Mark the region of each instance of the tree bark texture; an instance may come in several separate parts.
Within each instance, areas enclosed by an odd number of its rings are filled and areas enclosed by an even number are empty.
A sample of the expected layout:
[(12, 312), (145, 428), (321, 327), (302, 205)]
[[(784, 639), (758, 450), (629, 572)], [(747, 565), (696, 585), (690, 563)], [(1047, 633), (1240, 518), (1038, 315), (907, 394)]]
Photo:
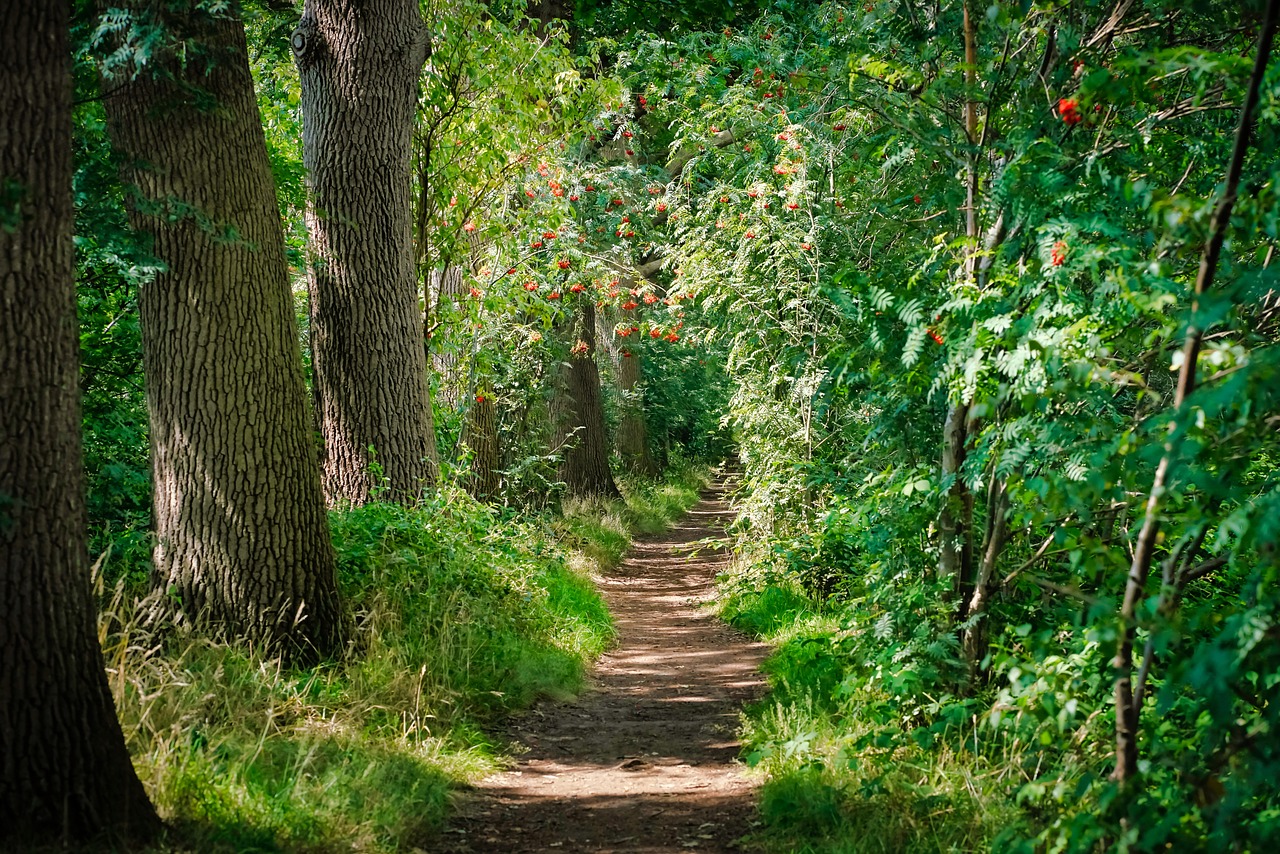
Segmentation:
[(614, 498), (621, 497), (609, 465), (609, 445), (605, 423), (599, 371), (596, 364), (595, 307), (589, 300), (583, 300), (569, 335), (571, 344), (580, 352), (573, 353), (558, 373), (559, 388), (554, 391), (552, 416), (555, 426), (554, 445), (562, 448), (563, 454), (559, 475), (571, 495), (582, 497), (599, 496)]
[[(324, 655), (340, 647), (342, 635), (335, 566), (312, 437), (280, 219), (240, 21), (193, 10), (182, 23), (211, 55), (209, 68), (168, 57), (155, 60), (159, 67), (117, 87), (106, 99), (109, 129), (127, 184), (137, 188), (130, 214), (133, 227), (153, 239), (153, 252), (167, 267), (139, 293), (146, 386), (151, 428), (156, 544), (153, 579), (167, 612), (218, 637), (245, 637), (270, 649)], [(188, 92), (196, 86), (216, 99), (216, 109), (196, 109)]]
[(607, 313), (600, 313), (596, 327), (601, 344), (609, 359), (619, 400), (619, 419), (614, 444), (625, 467), (636, 474), (651, 476), (658, 472), (649, 448), (648, 434), (641, 394), (642, 371), (640, 355), (625, 345), (619, 344), (612, 332), (613, 325)]
[(412, 241), (411, 139), (417, 103), (416, 80), (427, 53), (427, 33), (414, 0), (308, 0), (291, 42), (301, 79), (305, 163), (309, 186), (307, 221), (312, 243), (309, 272), (315, 401), (324, 444), (322, 459), (325, 491), (331, 503), (366, 503), (384, 486), (390, 500), (411, 500), (435, 480), (437, 460)]
[(0, 43), (0, 185), (7, 192), (0, 214), (0, 839), (0, 850), (20, 850), (64, 841), (145, 839), (159, 829), (158, 820), (133, 769), (115, 712), (98, 641), (88, 565), (78, 377), (78, 337), (72, 254), (70, 4), (64, 0), (18, 0), (7, 5)]

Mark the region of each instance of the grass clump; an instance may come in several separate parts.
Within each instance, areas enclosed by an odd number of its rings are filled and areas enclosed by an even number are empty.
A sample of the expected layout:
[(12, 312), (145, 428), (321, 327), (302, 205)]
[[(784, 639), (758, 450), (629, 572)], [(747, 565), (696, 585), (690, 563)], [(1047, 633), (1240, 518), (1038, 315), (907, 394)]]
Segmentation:
[[(742, 736), (746, 761), (763, 777), (760, 806), (763, 827), (751, 840), (757, 850), (795, 854), (849, 854), (871, 852), (958, 852), (986, 849), (1006, 827), (1022, 819), (1009, 794), (1016, 762), (1006, 755), (992, 756), (987, 744), (973, 742), (974, 724), (983, 715), (974, 700), (927, 694), (940, 682), (929, 669), (929, 655), (946, 655), (926, 642), (896, 644), (880, 619), (881, 638), (876, 637), (876, 621), (866, 622), (869, 602), (855, 598), (821, 598), (807, 593), (793, 580), (742, 564), (721, 580), (720, 616), (775, 647), (764, 667), (771, 689), (767, 697), (744, 712)], [(928, 627), (915, 626), (922, 638)]]
[(628, 503), (575, 506), (565, 518), (526, 517), (478, 504), (462, 493), (441, 494), (412, 508), (378, 503), (331, 514), (342, 591), (353, 614), (353, 639), (345, 658), (308, 668), (291, 667), (248, 648), (171, 633), (161, 638), (143, 625), (144, 607), (122, 583), (102, 611), (100, 633), (122, 725), (141, 778), (172, 831), (162, 850), (213, 852), (395, 851), (431, 846), (445, 814), (450, 789), (483, 776), (502, 762), (501, 747), (488, 735), (500, 719), (542, 697), (568, 698), (581, 689), (587, 665), (614, 639), (612, 620), (589, 575), (625, 552), (630, 531), (670, 518), (696, 500), (696, 475), (687, 471), (667, 483), (627, 484)]
[(558, 532), (571, 547), (579, 550), (602, 569), (610, 569), (618, 565), (630, 545), (632, 535), (648, 535), (664, 530), (687, 509), (697, 502), (700, 492), (707, 484), (705, 474), (694, 465), (677, 461), (662, 480), (630, 477), (622, 477), (617, 482), (625, 500), (569, 498), (565, 501), (562, 516), (555, 523)]

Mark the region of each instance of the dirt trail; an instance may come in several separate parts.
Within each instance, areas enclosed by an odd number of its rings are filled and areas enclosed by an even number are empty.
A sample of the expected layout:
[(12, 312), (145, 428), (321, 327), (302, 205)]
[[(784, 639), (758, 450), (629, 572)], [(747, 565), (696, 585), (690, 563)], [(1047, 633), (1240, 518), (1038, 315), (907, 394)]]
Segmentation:
[(618, 646), (600, 660), (589, 690), (573, 703), (541, 706), (517, 721), (510, 734), (523, 751), (518, 766), (489, 778), (462, 798), (441, 843), (454, 852), (622, 852), (646, 854), (691, 851), (718, 852), (735, 851), (736, 840), (749, 831), (754, 812), (753, 786), (742, 774), (735, 733), (742, 704), (758, 697), (764, 688), (758, 667), (767, 650), (719, 622), (702, 604), (711, 598), (715, 576), (727, 563), (726, 551), (697, 545), (704, 538), (721, 536), (731, 514), (720, 485), (704, 494), (700, 503), (666, 533), (638, 541), (621, 565), (600, 582), (619, 629)]

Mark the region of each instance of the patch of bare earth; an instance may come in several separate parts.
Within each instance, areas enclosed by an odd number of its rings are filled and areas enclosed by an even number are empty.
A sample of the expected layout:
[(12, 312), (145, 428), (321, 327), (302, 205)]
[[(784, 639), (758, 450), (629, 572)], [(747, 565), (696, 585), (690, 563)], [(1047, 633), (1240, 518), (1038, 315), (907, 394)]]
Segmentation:
[(742, 773), (735, 734), (741, 705), (759, 697), (764, 687), (758, 668), (767, 650), (721, 623), (705, 605), (712, 598), (714, 579), (728, 561), (726, 550), (708, 548), (706, 538), (719, 538), (732, 515), (720, 487), (711, 490), (677, 525), (663, 534), (638, 541), (620, 567), (601, 580), (601, 588), (617, 621), (619, 644), (598, 663), (589, 690), (571, 704), (542, 705), (516, 722), (510, 731), (520, 759), (512, 769), (492, 776), (462, 796), (441, 844), (452, 852), (627, 852), (637, 854), (690, 851), (733, 852), (754, 816), (753, 784)]

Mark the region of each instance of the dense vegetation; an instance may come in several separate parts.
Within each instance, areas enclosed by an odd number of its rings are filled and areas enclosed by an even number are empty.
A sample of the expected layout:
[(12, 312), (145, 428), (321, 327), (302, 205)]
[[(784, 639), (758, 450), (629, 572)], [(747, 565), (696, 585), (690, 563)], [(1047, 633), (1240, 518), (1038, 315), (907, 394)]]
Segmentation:
[(493, 731), (502, 718), (541, 697), (565, 700), (581, 689), (585, 667), (613, 640), (613, 624), (591, 577), (616, 565), (633, 532), (659, 531), (692, 502), (703, 482), (687, 468), (664, 483), (628, 487), (628, 504), (573, 502), (560, 517), (519, 517), (479, 504), (459, 490), (447, 490), (411, 508), (377, 503), (332, 515), (342, 591), (357, 623), (347, 655), (309, 669), (289, 667), (254, 650), (190, 637), (164, 638), (148, 628), (127, 584), (108, 590), (99, 628), (127, 741), (153, 802), (174, 828), (171, 843), (183, 851), (344, 850), (393, 851), (429, 846), (438, 837), (450, 790), (498, 769), (505, 754)]
[[(154, 73), (205, 117), (222, 115), (211, 82), (224, 62), (207, 33), (244, 34), (280, 222), (304, 375), (319, 438), (332, 448), (344, 426), (322, 406), (334, 397), (326, 277), (348, 262), (314, 241), (346, 223), (315, 198), (304, 143), (315, 144), (314, 7), (286, 2), (173, 1), (73, 8), (75, 253), (89, 545), (101, 607), (98, 632), (127, 745), (175, 846), (202, 850), (408, 850), (438, 833), (449, 787), (494, 767), (493, 725), (541, 696), (570, 696), (613, 632), (590, 575), (617, 561), (633, 532), (657, 530), (695, 500), (703, 464), (734, 457), (742, 469), (735, 569), (722, 580), (721, 616), (774, 644), (770, 695), (744, 715), (744, 759), (762, 775), (762, 827), (751, 842), (774, 851), (1261, 850), (1280, 837), (1280, 628), (1280, 303), (1274, 259), (1280, 234), (1280, 62), (1271, 58), (1277, 3), (1067, 0), (947, 4), (900, 0), (755, 4), (579, 2), (576, 7), (425, 0), (409, 9), (428, 35), (416, 76), (404, 241), (383, 248), (412, 260), (413, 352), (425, 361), (431, 403), (406, 419), (426, 429), (413, 480), (381, 442), (356, 442), (359, 483), (344, 493), (330, 454), (308, 476), (324, 482), (342, 622), (327, 633), (335, 649), (295, 650), (181, 617), (180, 596), (152, 567), (157, 540), (156, 359), (146, 364), (140, 294), (156, 294), (175, 274), (144, 217), (241, 250), (248, 239), (186, 198), (147, 198), (144, 165), (122, 153), (121, 91)], [(359, 335), (356, 355), (386, 354)], [(405, 417), (405, 400), (370, 395)]]

